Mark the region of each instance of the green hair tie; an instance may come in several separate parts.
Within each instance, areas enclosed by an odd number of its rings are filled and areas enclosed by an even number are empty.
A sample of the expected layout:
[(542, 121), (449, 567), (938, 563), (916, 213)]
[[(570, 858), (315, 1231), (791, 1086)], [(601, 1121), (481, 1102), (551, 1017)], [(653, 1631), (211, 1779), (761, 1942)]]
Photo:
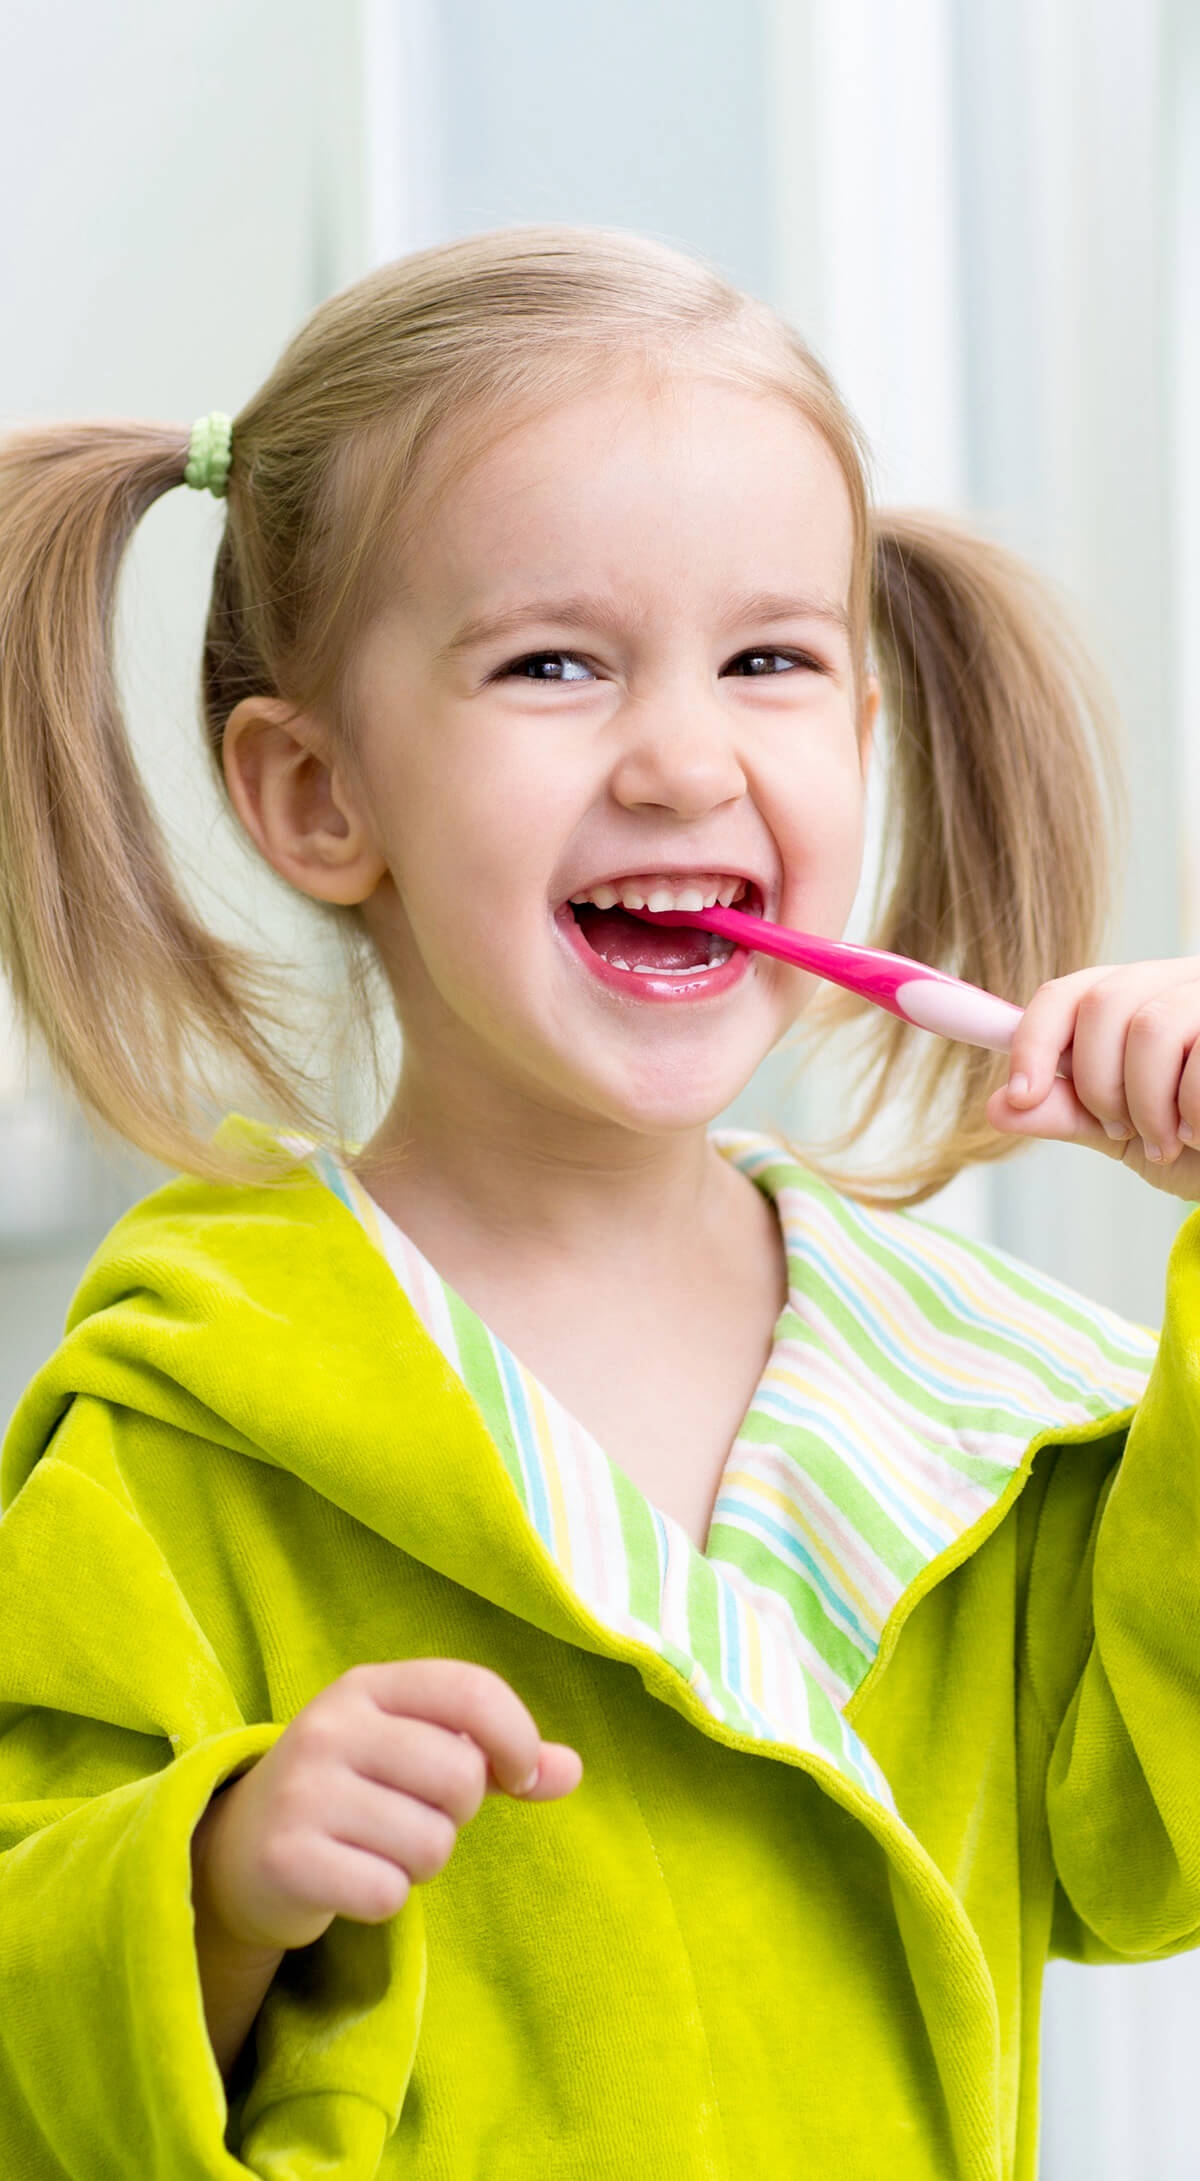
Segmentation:
[(208, 489), (217, 497), (225, 497), (231, 460), (232, 418), (223, 412), (212, 412), (194, 422), (190, 436), (183, 482), (196, 489)]

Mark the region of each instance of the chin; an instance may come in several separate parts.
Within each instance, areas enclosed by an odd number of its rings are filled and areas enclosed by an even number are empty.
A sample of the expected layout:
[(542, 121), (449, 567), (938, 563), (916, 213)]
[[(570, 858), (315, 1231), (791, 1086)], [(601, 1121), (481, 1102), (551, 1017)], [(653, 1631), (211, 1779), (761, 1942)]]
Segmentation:
[(735, 1073), (723, 1069), (698, 1084), (694, 1078), (685, 1085), (676, 1080), (650, 1084), (645, 1079), (626, 1085), (622, 1095), (605, 1102), (613, 1120), (637, 1133), (674, 1134), (709, 1128), (747, 1087), (754, 1075), (755, 1068)]

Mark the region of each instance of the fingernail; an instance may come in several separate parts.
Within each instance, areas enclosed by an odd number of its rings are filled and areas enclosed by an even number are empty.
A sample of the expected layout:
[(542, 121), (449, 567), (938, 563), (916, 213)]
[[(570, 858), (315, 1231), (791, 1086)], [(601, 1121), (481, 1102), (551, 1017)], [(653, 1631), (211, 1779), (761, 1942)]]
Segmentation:
[(1115, 1121), (1111, 1122), (1105, 1121), (1103, 1125), (1107, 1136), (1114, 1141), (1126, 1141), (1131, 1133), (1127, 1124)]
[(516, 1788), (515, 1792), (519, 1797), (529, 1794), (537, 1784), (540, 1766), (536, 1764), (527, 1779)]
[(1157, 1163), (1162, 1161), (1163, 1153), (1159, 1146), (1144, 1141), (1143, 1147), (1145, 1156), (1148, 1161)]
[(1025, 1097), (1029, 1091), (1029, 1079), (1022, 1073), (1017, 1073), (1011, 1077), (1008, 1087), (1010, 1093), (1018, 1097)]
[(1184, 1143), (1191, 1144), (1194, 1140), (1194, 1131), (1188, 1123), (1180, 1121), (1178, 1132), (1180, 1138)]

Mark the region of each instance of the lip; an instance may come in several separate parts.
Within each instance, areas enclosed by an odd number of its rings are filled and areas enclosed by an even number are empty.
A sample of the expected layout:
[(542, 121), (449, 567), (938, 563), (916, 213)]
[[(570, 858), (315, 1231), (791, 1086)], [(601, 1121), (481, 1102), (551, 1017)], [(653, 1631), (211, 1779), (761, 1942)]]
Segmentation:
[(653, 1004), (698, 1003), (719, 998), (738, 985), (754, 966), (755, 958), (745, 947), (735, 946), (729, 960), (716, 969), (699, 970), (695, 975), (658, 976), (617, 969), (589, 947), (567, 901), (555, 911), (553, 920), (571, 952), (591, 978), (621, 997)]

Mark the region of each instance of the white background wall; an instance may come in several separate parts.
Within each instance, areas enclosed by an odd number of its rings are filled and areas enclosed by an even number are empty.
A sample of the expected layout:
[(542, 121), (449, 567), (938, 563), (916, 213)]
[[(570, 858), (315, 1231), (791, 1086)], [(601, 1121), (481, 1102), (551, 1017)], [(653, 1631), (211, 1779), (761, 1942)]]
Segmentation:
[[(777, 298), (811, 334), (860, 412), (882, 455), (884, 496), (963, 509), (1069, 589), (1116, 691), (1126, 727), (1130, 806), (1128, 880), (1115, 922), (1111, 959), (1137, 959), (1198, 947), (1196, 797), (1179, 791), (1200, 785), (1200, 653), (1190, 606), (1200, 568), (1200, 21), (1194, 7), (1088, 0), (775, 0)], [(1193, 2181), (1200, 2172), (1200, 2104), (1190, 2055), (1200, 2034), (1200, 1958), (1135, 1969), (1052, 1968), (1046, 1987), (1044, 2181)], [(1166, 1253), (1181, 1212), (1108, 1162), (1070, 1148), (1045, 1146), (978, 1177), (968, 1210), (997, 1241), (1132, 1315), (1157, 1323)]]
[[(0, 165), (0, 412), (4, 417), (105, 412), (180, 417), (241, 403), (304, 311), (371, 261), (440, 237), (518, 219), (562, 218), (633, 225), (697, 249), (786, 310), (825, 354), (876, 441), (888, 495), (969, 510), (1074, 591), (1118, 689), (1131, 737), (1131, 874), (1113, 953), (1130, 958), (1200, 945), (1194, 810), (1200, 806), (1200, 648), (1190, 607), (1200, 576), (1200, 30), (1193, 0), (603, 0), (353, 0), (207, 0), (206, 6), (8, 0), (0, 36), (6, 111)], [(1200, 2036), (1200, 1977), (1192, 1958), (1136, 1971), (1051, 1972), (1045, 2181), (1177, 2181), (1200, 2173), (1190, 2056)], [(124, 598), (137, 743), (206, 913), (302, 953), (311, 934), (239, 852), (202, 765), (193, 691), (206, 581), (220, 513), (202, 496), (175, 493), (147, 518)], [(63, 1307), (93, 1240), (146, 1176), (99, 1166), (0, 1033), (0, 1415), (55, 1339)], [(1052, 1147), (960, 1186), (942, 1209), (1133, 1314), (1156, 1319), (1175, 1209), (1095, 1157)]]

